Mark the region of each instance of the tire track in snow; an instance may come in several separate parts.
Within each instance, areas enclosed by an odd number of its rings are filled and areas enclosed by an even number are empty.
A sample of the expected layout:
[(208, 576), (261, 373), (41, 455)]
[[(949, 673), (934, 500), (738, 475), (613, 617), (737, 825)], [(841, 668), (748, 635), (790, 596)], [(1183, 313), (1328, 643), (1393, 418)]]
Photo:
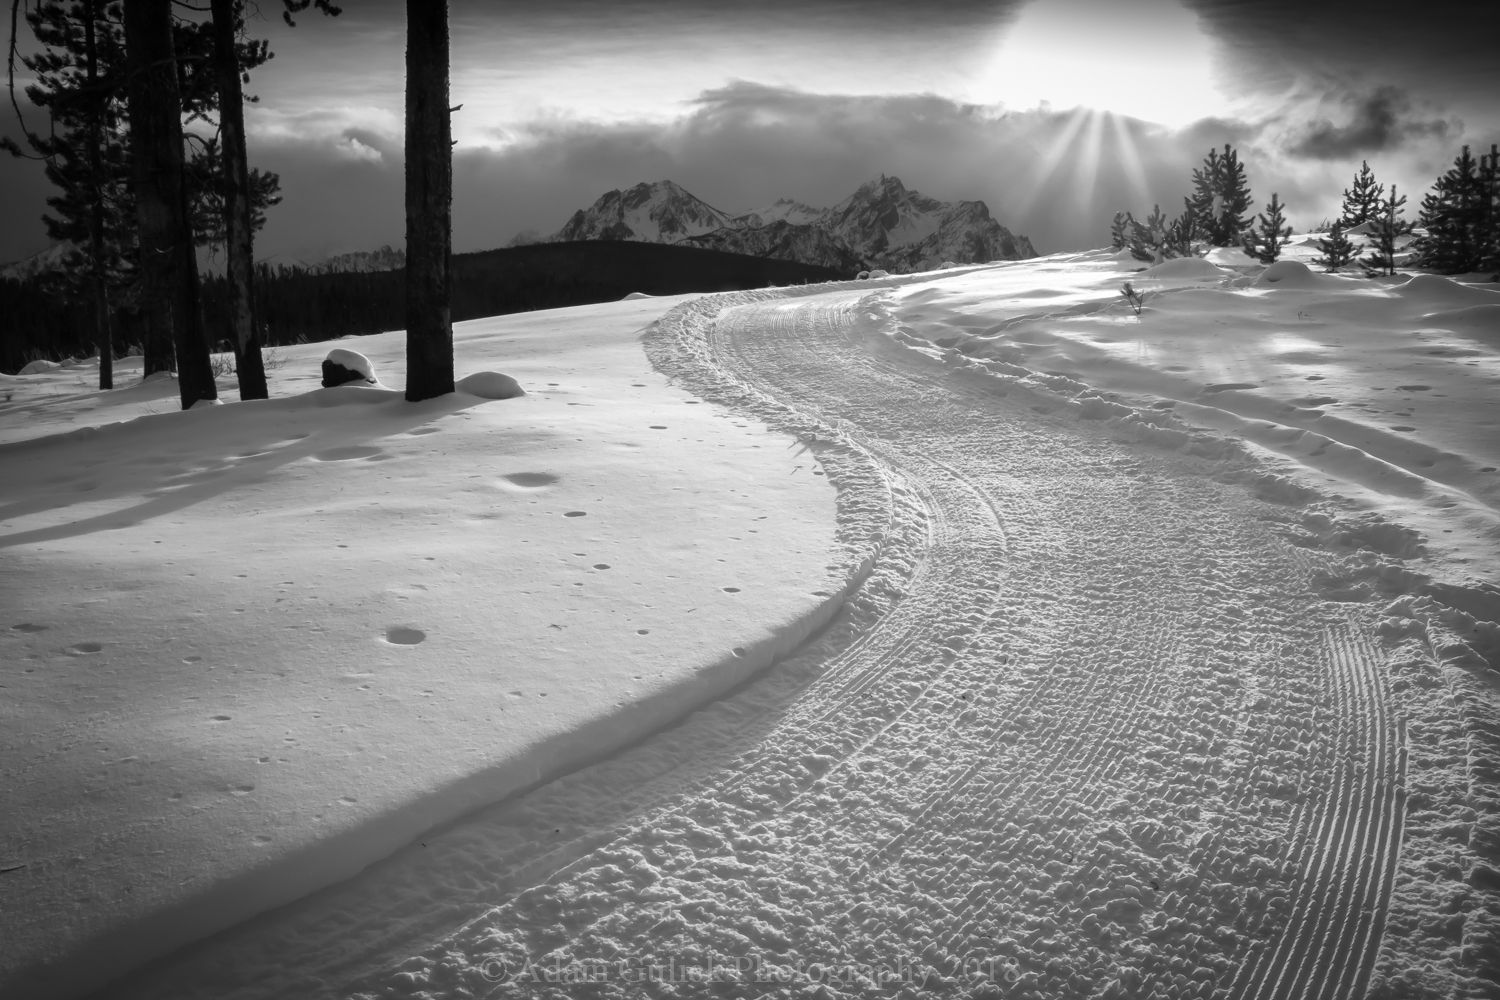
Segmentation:
[[(904, 961), (952, 986), (1030, 997), (1230, 996), (1264, 998), (1357, 996), (1370, 975), (1399, 841), (1397, 734), (1369, 648), (1311, 590), (1306, 569), (1254, 516), (1256, 503), (1177, 457), (1130, 451), (1082, 422), (1039, 416), (1023, 403), (887, 352), (867, 328), (856, 293), (800, 301), (744, 297), (709, 329), (700, 358), (722, 382), (843, 434), (910, 491), (926, 525), (904, 524), (912, 548), (887, 547), (882, 558), (906, 562), (886, 591), (853, 599), (859, 630), (847, 643), (794, 656), (803, 687), (769, 726), (745, 729), (742, 747), (623, 825), (601, 833), (575, 858), (366, 987), (360, 996), (569, 995), (566, 984), (496, 982), (483, 971), (647, 957), (687, 965), (730, 959), (892, 968)], [(590, 986), (603, 996), (672, 995), (673, 985), (617, 981)], [(768, 986), (733, 981), (729, 995), (795, 995), (809, 982)], [(823, 986), (828, 995), (854, 995), (876, 984), (856, 976)], [(1335, 724), (1333, 745), (1323, 747), (1319, 724)]]

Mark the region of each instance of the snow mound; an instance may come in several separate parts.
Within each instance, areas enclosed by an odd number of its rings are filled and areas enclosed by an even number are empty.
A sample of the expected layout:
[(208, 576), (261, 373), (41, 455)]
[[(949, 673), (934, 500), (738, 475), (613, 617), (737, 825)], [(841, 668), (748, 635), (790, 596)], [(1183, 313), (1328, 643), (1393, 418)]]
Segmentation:
[(1302, 262), (1293, 260), (1278, 260), (1270, 265), (1251, 283), (1253, 287), (1262, 287), (1273, 286), (1286, 289), (1305, 289), (1325, 287), (1345, 287), (1339, 278), (1315, 273)]
[(1416, 274), (1406, 281), (1393, 287), (1391, 291), (1405, 299), (1454, 308), (1459, 308), (1471, 305), (1500, 304), (1500, 290), (1491, 290), (1467, 284), (1442, 276), (1430, 274)]
[(508, 375), (492, 371), (480, 371), (467, 376), (457, 382), (457, 389), (482, 398), (500, 400), (526, 395), (525, 391), (515, 379)]
[(621, 301), (628, 301), (651, 298), (650, 294), (637, 291), (626, 294)]
[(58, 369), (62, 366), (58, 363), (39, 359), (30, 362), (20, 369), (18, 374), (23, 375), (37, 374)]
[(1500, 303), (1467, 306), (1463, 308), (1430, 312), (1421, 317), (1426, 322), (1455, 332), (1474, 336), (1493, 347), (1500, 348)]
[(1343, 230), (1344, 235), (1353, 235), (1357, 234), (1362, 235), (1372, 233), (1375, 224), (1371, 221), (1366, 221), (1355, 226), (1349, 227)]
[(1143, 277), (1204, 280), (1218, 280), (1234, 276), (1232, 273), (1206, 260), (1195, 257), (1184, 257), (1170, 259), (1149, 267), (1142, 272)]

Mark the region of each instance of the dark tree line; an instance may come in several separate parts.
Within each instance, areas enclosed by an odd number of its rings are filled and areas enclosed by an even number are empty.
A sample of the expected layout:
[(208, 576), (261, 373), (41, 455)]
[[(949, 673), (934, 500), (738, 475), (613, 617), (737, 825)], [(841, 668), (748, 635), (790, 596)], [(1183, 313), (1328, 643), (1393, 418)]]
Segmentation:
[[(1319, 242), (1316, 263), (1333, 272), (1357, 261), (1369, 275), (1393, 275), (1400, 242), (1419, 228), (1423, 230), (1411, 244), (1414, 265), (1442, 274), (1490, 272), (1500, 281), (1500, 145), (1492, 144), (1488, 153), (1475, 158), (1467, 145), (1424, 199), (1416, 223), (1402, 218), (1406, 198), (1379, 183), (1366, 160), (1343, 195), (1342, 212)], [(1292, 233), (1277, 193), (1252, 227), (1245, 214), (1253, 204), (1243, 168), (1231, 146), (1226, 145), (1222, 154), (1211, 149), (1201, 168), (1193, 172), (1194, 194), (1185, 198), (1183, 214), (1168, 220), (1158, 204), (1143, 222), (1126, 212), (1117, 212), (1111, 222), (1111, 244), (1116, 250), (1129, 249), (1134, 258), (1151, 263), (1195, 253), (1195, 244), (1207, 247), (1242, 246), (1246, 253), (1265, 264), (1273, 263)], [(1368, 252), (1363, 257), (1348, 232), (1356, 227), (1367, 236)]]
[[(853, 275), (801, 263), (677, 246), (613, 241), (542, 244), (452, 256), (451, 318), (456, 321), (516, 312), (615, 301), (634, 291), (660, 295), (734, 290), (844, 279)], [(399, 328), (406, 311), (406, 277), (403, 269), (365, 273), (328, 273), (308, 267), (260, 264), (254, 275), (254, 308), (259, 334), (267, 346), (320, 341)], [(89, 353), (80, 300), (47, 290), (45, 277), (22, 282), (0, 281), (0, 313), (15, 320), (0, 325), (0, 371), (15, 373), (28, 360), (44, 355), (53, 360)], [(207, 275), (202, 286), (203, 319), (217, 352), (233, 349), (226, 325), (230, 311), (226, 276)], [(115, 317), (117, 347), (122, 352), (138, 350), (142, 328), (138, 318), (122, 312)]]
[[(163, 270), (160, 254), (225, 241), (223, 177), (233, 158), (222, 150), (217, 114), (231, 104), (237, 112), (241, 94), (226, 102), (214, 72), (221, 61), (234, 68), (236, 81), (270, 57), (265, 42), (243, 39), (243, 17), (238, 5), (221, 10), (222, 22), (179, 19), (164, 0), (123, 3), (100, 0), (50, 1), (27, 8), (26, 21), (42, 48), (21, 62), (37, 76), (26, 95), (48, 115), (45, 128), (23, 120), (24, 144), (6, 143), (13, 154), (40, 158), (55, 189), (43, 219), (50, 236), (68, 249), (61, 275), (71, 294), (90, 299), (92, 339), (101, 349), (100, 388), (113, 385), (105, 347), (113, 339), (112, 318), (121, 307), (153, 311), (157, 319), (146, 345), (146, 372), (174, 369), (179, 346), (161, 299), (189, 295), (180, 264)], [(247, 171), (255, 215), (260, 215), (279, 198), (276, 175)], [(205, 388), (195, 381), (202, 364), (189, 364), (187, 389), (193, 394)], [(157, 239), (142, 268), (142, 231)], [(229, 47), (215, 50), (213, 32), (227, 30)], [(178, 115), (170, 122), (161, 112), (175, 100)], [(185, 214), (188, 235), (177, 236)], [(197, 339), (189, 323), (186, 336)], [(161, 284), (174, 279), (172, 291)]]
[[(41, 0), (26, 18), (44, 48), (41, 55), (23, 60), (40, 80), (27, 94), (51, 118), (47, 131), (25, 129), (28, 148), (9, 143), (11, 153), (42, 158), (62, 195), (48, 203), (61, 214), (53, 238), (70, 240), (81, 257), (72, 270), (87, 277), (93, 332), (100, 359), (101, 390), (112, 386), (113, 319), (127, 298), (145, 318), (145, 371), (176, 370), (183, 408), (216, 398), (201, 305), (195, 227), (226, 246), (225, 325), (235, 349), (241, 398), (263, 398), (267, 393), (258, 337), (264, 325), (256, 320), (252, 234), (275, 195), (276, 181), (248, 169), (242, 110), (247, 72), (270, 56), (264, 43), (242, 41), (244, 0), (210, 0), (207, 19), (175, 18), (173, 0)], [(406, 144), (408, 399), (417, 400), (454, 391), (450, 305), (451, 147), (447, 0), (408, 0)], [(199, 141), (196, 161), (186, 153), (184, 126), (218, 112), (217, 133)], [(311, 7), (331, 16), (340, 12), (330, 0), (283, 0), (285, 20)], [(22, 1), (12, 0), (12, 35)], [(13, 93), (15, 46), (12, 36), (10, 75)]]

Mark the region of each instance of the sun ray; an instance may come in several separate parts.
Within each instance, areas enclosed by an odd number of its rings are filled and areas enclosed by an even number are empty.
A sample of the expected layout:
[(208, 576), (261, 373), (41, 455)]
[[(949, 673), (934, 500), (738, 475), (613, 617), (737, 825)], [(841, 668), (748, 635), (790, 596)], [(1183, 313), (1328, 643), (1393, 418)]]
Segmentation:
[(1088, 115), (1088, 130), (1074, 158), (1077, 189), (1083, 197), (1079, 200), (1086, 202), (1091, 201), (1096, 193), (1102, 150), (1102, 142), (1107, 112), (1093, 112)]
[(1073, 147), (1089, 116), (1085, 110), (1077, 109), (1068, 118), (1045, 152), (1035, 162), (1022, 197), (1022, 204), (1028, 204), (1034, 201), (1044, 188), (1054, 177), (1060, 163)]
[(1119, 154), (1117, 161), (1129, 183), (1134, 202), (1141, 203), (1149, 196), (1144, 167), (1127, 123), (1120, 115), (1108, 114), (1108, 119), (1115, 137), (1115, 148)]

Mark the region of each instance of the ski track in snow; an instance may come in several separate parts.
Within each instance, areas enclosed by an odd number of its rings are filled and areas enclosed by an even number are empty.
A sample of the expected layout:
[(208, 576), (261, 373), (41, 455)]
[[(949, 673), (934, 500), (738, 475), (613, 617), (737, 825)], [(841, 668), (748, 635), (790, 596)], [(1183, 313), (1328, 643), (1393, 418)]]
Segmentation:
[[(201, 996), (342, 995), (362, 998), (576, 996), (696, 996), (711, 977), (718, 996), (856, 996), (876, 987), (899, 996), (1323, 998), (1455, 996), (1485, 943), (1441, 909), (1467, 888), (1470, 763), (1453, 734), (1454, 698), (1437, 657), (1389, 653), (1378, 608), (1339, 596), (1350, 558), (1308, 545), (1298, 509), (1225, 481), (1226, 462), (1120, 440), (1108, 427), (911, 355), (883, 327), (890, 314), (869, 287), (820, 293), (743, 293), (685, 304), (663, 319), (646, 340), (655, 364), (704, 397), (736, 406), (800, 436), (840, 488), (840, 534), (863, 583), (831, 626), (762, 677), (626, 752), (454, 826), (371, 871), (362, 889), (336, 888), (286, 916), (251, 923), (263, 953), (285, 957), (285, 978), (248, 987), (230, 964)], [(173, 995), (170, 978), (116, 996)]]

